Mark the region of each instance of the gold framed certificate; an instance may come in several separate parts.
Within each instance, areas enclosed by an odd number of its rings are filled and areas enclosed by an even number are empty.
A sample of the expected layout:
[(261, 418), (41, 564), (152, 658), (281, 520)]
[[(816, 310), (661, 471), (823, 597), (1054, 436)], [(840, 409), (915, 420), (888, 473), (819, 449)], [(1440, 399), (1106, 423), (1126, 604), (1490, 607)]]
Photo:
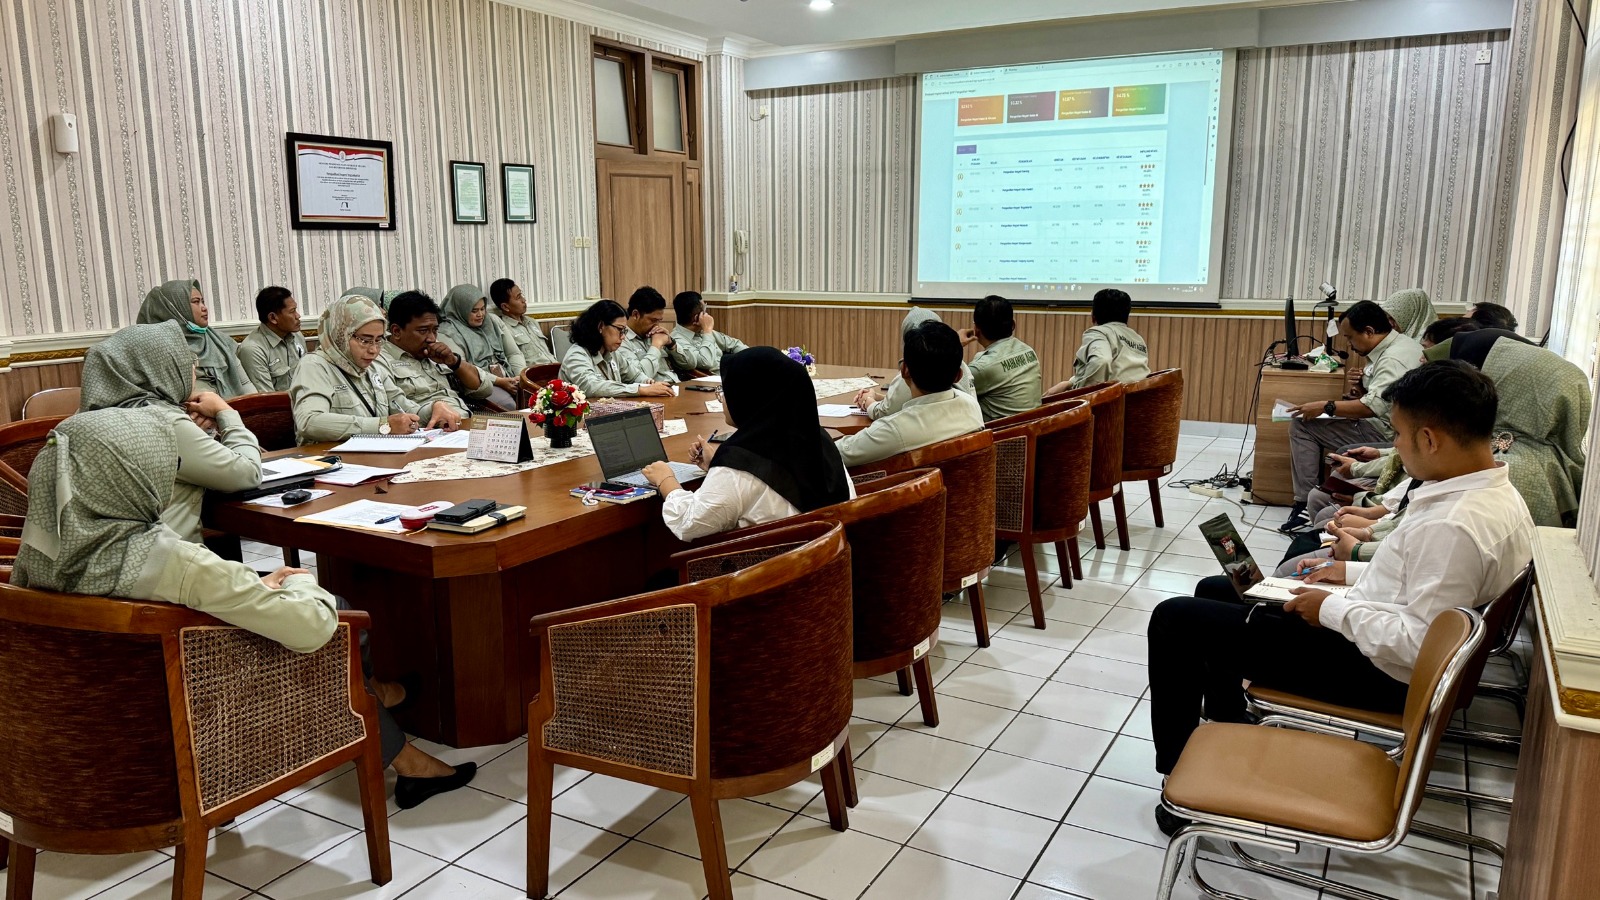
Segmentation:
[(506, 223), (536, 223), (536, 202), (535, 171), (533, 165), (511, 164), (502, 164), (503, 195), (505, 218)]
[(486, 224), (488, 220), (485, 176), (486, 166), (482, 163), (452, 160), (449, 164), (453, 207), (453, 221), (457, 224)]

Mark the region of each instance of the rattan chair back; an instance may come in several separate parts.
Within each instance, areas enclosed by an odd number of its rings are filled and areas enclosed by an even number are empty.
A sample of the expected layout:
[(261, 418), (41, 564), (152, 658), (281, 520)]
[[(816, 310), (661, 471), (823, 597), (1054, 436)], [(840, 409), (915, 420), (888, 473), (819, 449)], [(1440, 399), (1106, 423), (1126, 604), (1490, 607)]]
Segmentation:
[(955, 591), (971, 584), (975, 576), (986, 570), (993, 560), (995, 529), (995, 452), (992, 435), (986, 429), (923, 447), (859, 468), (890, 473), (929, 467), (940, 470), (946, 494), (944, 541), (943, 591)]
[(1124, 450), (1125, 386), (1117, 382), (1104, 382), (1051, 395), (1042, 400), (1046, 404), (1067, 400), (1078, 399), (1089, 401), (1094, 419), (1094, 429), (1092, 463), (1090, 478), (1090, 499), (1105, 499), (1122, 481), (1122, 462)]
[(25, 419), (0, 426), (0, 514), (25, 517), (27, 510), (28, 477), (34, 460), (46, 444), (49, 433), (64, 417)]
[(1027, 412), (991, 422), (986, 426), (994, 435), (997, 457), (996, 531), (1001, 538), (1016, 539), (1026, 536), (1033, 542), (1054, 541), (1075, 532), (1087, 514), (1089, 473), (1094, 421), (1088, 402), (1081, 400), (1049, 404)]
[(1176, 461), (1182, 413), (1184, 382), (1182, 369), (1170, 369), (1153, 373), (1139, 381), (1125, 386), (1124, 434), (1122, 467), (1125, 480), (1140, 480), (1165, 474)]

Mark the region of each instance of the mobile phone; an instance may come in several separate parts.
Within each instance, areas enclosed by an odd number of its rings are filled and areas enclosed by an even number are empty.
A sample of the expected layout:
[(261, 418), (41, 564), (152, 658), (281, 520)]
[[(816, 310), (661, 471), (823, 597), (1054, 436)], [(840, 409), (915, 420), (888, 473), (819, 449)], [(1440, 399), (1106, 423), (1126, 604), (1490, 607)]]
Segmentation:
[(296, 489), (285, 492), (282, 496), (282, 502), (286, 505), (297, 505), (308, 501), (312, 498), (309, 491), (302, 489)]
[(630, 492), (635, 489), (634, 485), (619, 482), (603, 481), (599, 486), (599, 490), (625, 493)]
[(716, 393), (717, 388), (709, 385), (703, 385), (689, 384), (684, 386), (690, 390), (702, 392)]

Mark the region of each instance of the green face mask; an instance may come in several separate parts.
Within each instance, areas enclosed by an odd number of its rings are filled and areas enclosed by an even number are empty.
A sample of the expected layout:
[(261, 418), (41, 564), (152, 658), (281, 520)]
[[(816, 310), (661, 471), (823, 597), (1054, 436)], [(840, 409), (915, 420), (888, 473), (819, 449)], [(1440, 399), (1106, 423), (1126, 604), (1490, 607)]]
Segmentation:
[(199, 334), (204, 334), (208, 332), (208, 328), (206, 327), (199, 326), (191, 322), (183, 322), (184, 326), (189, 332)]

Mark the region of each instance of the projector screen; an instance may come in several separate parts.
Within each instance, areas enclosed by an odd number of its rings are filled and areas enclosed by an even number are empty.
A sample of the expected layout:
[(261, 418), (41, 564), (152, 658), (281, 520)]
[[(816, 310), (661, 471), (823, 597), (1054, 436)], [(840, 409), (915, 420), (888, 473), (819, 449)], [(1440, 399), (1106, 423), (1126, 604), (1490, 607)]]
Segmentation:
[(1231, 53), (1198, 51), (923, 74), (920, 81), (914, 297), (929, 299), (974, 299), (992, 293), (1025, 302), (1063, 301), (1085, 305), (1104, 286), (1126, 289), (1137, 304), (1216, 303), (1220, 292), (1222, 147), (1227, 147), (1226, 122), (1221, 113), (1232, 101)]

